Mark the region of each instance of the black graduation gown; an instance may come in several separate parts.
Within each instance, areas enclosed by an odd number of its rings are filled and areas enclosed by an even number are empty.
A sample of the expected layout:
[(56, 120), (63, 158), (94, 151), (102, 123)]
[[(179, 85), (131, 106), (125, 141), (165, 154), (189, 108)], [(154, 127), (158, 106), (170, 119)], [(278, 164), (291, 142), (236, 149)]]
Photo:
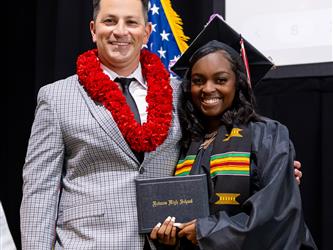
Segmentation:
[[(211, 249), (234, 250), (240, 249), (255, 250), (275, 249), (279, 250), (284, 249), (290, 250), (301, 249), (317, 249), (315, 244), (303, 218), (302, 203), (299, 188), (294, 176), (293, 163), (295, 156), (294, 148), (289, 138), (288, 128), (276, 121), (265, 118), (263, 121), (250, 123), (252, 139), (250, 181), (251, 189), (251, 196), (242, 204), (242, 212), (232, 215), (224, 210), (205, 218), (199, 218), (196, 225), (197, 231), (197, 237), (200, 249), (210, 250)], [(186, 243), (180, 249), (196, 249), (199, 247)]]

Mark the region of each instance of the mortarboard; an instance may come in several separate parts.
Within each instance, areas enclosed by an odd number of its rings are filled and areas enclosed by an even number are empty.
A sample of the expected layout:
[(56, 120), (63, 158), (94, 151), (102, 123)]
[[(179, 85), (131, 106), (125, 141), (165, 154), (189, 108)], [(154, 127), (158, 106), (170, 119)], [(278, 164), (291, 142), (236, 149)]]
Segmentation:
[[(211, 41), (216, 40), (225, 44), (226, 44), (236, 51), (239, 55), (243, 57), (244, 64), (250, 66), (245, 68), (249, 69), (250, 81), (253, 86), (262, 79), (267, 72), (272, 68), (273, 64), (272, 62), (253, 46), (248, 42), (238, 33), (233, 29), (218, 15), (213, 15), (210, 21), (193, 41), (188, 48), (171, 68), (172, 71), (182, 78), (183, 78), (187, 71), (189, 67), (189, 63), (190, 59), (195, 52), (201, 47)], [(245, 51), (241, 49), (243, 44)]]

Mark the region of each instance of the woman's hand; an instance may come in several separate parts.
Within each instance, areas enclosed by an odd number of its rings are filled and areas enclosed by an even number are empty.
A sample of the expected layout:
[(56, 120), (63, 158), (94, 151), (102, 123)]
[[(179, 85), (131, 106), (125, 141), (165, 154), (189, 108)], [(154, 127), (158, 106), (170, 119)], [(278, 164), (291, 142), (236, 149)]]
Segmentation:
[(170, 217), (170, 216), (166, 218), (166, 220), (162, 223), (164, 224), (159, 223), (154, 227), (150, 235), (150, 237), (152, 240), (156, 240), (160, 243), (167, 245), (175, 245), (177, 241), (176, 228), (174, 225), (175, 219), (175, 217)]
[(176, 223), (176, 225), (180, 230), (178, 234), (178, 238), (185, 237), (190, 241), (193, 243), (191, 244), (197, 245), (198, 243), (196, 236), (196, 219), (195, 219), (191, 221), (186, 223)]

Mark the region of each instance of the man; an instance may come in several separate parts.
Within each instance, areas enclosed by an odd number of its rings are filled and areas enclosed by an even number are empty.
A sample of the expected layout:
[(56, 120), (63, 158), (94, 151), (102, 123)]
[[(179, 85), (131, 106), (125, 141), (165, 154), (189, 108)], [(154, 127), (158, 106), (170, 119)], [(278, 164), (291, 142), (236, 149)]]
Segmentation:
[[(78, 74), (44, 87), (40, 91), (23, 173), (24, 182), (21, 212), (22, 249), (29, 249), (104, 249), (143, 249), (146, 236), (138, 234), (135, 185), (134, 179), (168, 176), (172, 175), (179, 155), (177, 144), (181, 135), (176, 111), (178, 87), (177, 82), (170, 84), (167, 72), (162, 66), (157, 57), (149, 54), (140, 57), (141, 48), (147, 42), (152, 29), (147, 20), (147, 1), (135, 0), (95, 0), (94, 5), (94, 19), (90, 25), (92, 37), (97, 46), (96, 54), (90, 51), (80, 56), (78, 63)], [(130, 90), (139, 110), (142, 127), (135, 121), (117, 83), (113, 81), (118, 77), (135, 78), (130, 85)], [(144, 160), (136, 158), (144, 151)]]
[[(152, 178), (172, 175), (179, 155), (178, 142), (181, 136), (177, 112), (179, 85), (178, 81), (170, 82), (167, 72), (157, 57), (147, 52), (141, 52), (142, 46), (147, 42), (152, 29), (147, 20), (147, 0), (94, 0), (94, 18), (90, 25), (92, 37), (97, 46), (97, 50), (89, 51), (79, 56), (77, 63), (77, 74), (41, 88), (38, 95), (38, 101), (23, 172), (23, 196), (21, 210), (22, 249), (142, 249), (144, 248), (145, 236), (138, 234), (135, 185), (135, 178)], [(133, 79), (129, 87), (130, 97), (123, 81), (125, 77)], [(130, 104), (132, 97), (136, 105)]]

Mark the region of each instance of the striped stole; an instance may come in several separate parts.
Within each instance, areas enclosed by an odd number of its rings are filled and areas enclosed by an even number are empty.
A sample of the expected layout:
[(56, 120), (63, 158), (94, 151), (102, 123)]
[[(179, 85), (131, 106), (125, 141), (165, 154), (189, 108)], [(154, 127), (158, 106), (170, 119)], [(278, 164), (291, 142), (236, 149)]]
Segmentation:
[[(225, 152), (227, 153), (222, 153), (210, 156), (210, 171), (211, 177), (218, 175), (249, 175), (250, 167), (250, 152)], [(175, 176), (182, 176), (189, 175), (193, 164), (196, 158), (196, 155), (188, 155), (183, 159), (179, 160), (176, 167)]]
[(250, 170), (250, 152), (225, 152), (227, 153), (223, 153), (212, 155), (210, 159), (210, 171), (211, 177), (213, 177), (217, 175), (236, 175), (249, 176)]
[(200, 159), (200, 163), (197, 162), (197, 155), (199, 151), (202, 140), (192, 142), (186, 155), (181, 159), (179, 161), (176, 167), (175, 174), (177, 176), (182, 176), (191, 174), (192, 167), (199, 165), (207, 169), (210, 174), (211, 196), (211, 211), (226, 210), (236, 211), (234, 207), (229, 209), (230, 205), (241, 205), (249, 196), (250, 180), (250, 167), (251, 145), (251, 130), (246, 126), (234, 127), (228, 134), (224, 126), (221, 126), (213, 143), (210, 147), (212, 146), (210, 154), (207, 159)]

